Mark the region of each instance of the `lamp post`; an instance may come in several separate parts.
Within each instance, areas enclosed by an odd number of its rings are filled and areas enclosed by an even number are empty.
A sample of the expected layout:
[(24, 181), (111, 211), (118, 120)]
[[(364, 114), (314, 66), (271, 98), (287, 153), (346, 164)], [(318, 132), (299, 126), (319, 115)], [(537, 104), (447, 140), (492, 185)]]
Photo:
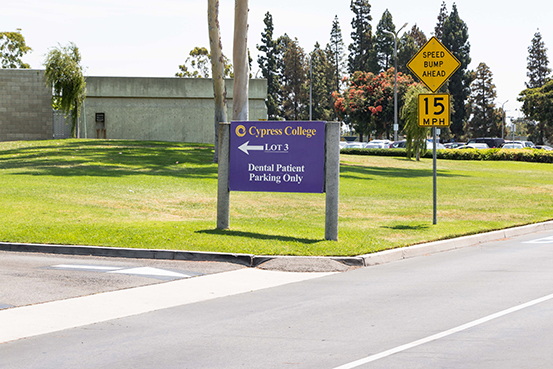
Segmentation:
[(506, 113), (504, 109), (504, 105), (510, 100), (506, 100), (502, 105), (503, 118), (502, 121), (502, 137), (500, 138), (504, 139), (504, 132), (506, 116)]
[(309, 59), (309, 69), (310, 73), (309, 98), (309, 120), (312, 121), (312, 54)]
[(394, 36), (394, 71), (395, 75), (394, 86), (394, 141), (397, 141), (398, 124), (397, 93), (397, 40), (397, 36), (400, 31), (407, 26), (408, 23), (405, 23), (398, 31), (394, 32), (386, 30), (383, 30), (384, 33), (390, 34)]

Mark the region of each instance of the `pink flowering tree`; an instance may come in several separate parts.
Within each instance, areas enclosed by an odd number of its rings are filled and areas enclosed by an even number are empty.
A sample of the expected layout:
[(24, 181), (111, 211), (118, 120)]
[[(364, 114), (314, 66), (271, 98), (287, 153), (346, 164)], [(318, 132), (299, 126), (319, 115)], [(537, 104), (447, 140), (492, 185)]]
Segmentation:
[[(390, 133), (393, 129), (394, 117), (394, 69), (390, 68), (388, 71), (380, 73), (376, 75), (369, 72), (355, 72), (353, 76), (344, 78), (347, 86), (342, 95), (336, 92), (333, 95), (335, 99), (335, 108), (342, 119), (348, 118), (352, 127), (360, 136), (360, 140), (363, 140), (364, 135), (369, 135), (374, 131), (377, 137), (390, 137)], [(398, 112), (401, 111), (404, 96), (409, 86), (414, 83), (413, 79), (409, 76), (398, 73)]]

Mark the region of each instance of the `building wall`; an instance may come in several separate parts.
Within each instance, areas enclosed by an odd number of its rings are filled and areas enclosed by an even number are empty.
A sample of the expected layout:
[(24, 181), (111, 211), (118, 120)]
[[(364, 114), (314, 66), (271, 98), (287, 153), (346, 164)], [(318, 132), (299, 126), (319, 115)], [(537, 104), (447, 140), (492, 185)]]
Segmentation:
[[(214, 143), (214, 106), (212, 79), (119, 77), (87, 77), (87, 94), (80, 123), (81, 137), (90, 138), (98, 138), (98, 133), (95, 120), (96, 113), (105, 113), (105, 137), (109, 139), (127, 139)], [(54, 121), (51, 103), (51, 90), (44, 85), (44, 70), (18, 69), (0, 69), (0, 141), (53, 139), (54, 133)], [(250, 120), (267, 119), (267, 113), (265, 104), (266, 92), (266, 80), (250, 80), (249, 99)], [(226, 80), (228, 112), (229, 120), (232, 116), (232, 98), (233, 80)]]
[(51, 139), (53, 135), (53, 121), (51, 101), (51, 90), (45, 86), (43, 79), (44, 70), (21, 69), (0, 69), (0, 141), (29, 140), (38, 140)]
[[(212, 79), (117, 77), (87, 77), (87, 96), (84, 108), (84, 118), (81, 122), (81, 128), (87, 138), (105, 137), (109, 139), (127, 139), (214, 143), (214, 109), (213, 86)], [(266, 92), (266, 80), (251, 80), (249, 88), (249, 110), (250, 120), (267, 119), (267, 113), (265, 104)], [(229, 121), (232, 116), (232, 98), (233, 80), (226, 80), (228, 113)], [(96, 129), (102, 126), (95, 122), (96, 113), (105, 113), (105, 133)]]

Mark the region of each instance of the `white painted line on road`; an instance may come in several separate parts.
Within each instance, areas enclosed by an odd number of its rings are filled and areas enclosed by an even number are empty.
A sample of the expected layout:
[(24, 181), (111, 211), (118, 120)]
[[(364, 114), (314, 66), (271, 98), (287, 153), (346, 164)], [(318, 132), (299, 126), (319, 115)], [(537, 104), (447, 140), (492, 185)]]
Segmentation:
[(120, 267), (105, 266), (93, 265), (71, 264), (59, 264), (61, 265), (56, 265), (49, 267), (54, 269), (71, 270), (77, 270), (98, 271), (112, 271), (124, 268)]
[(548, 237), (537, 239), (524, 242), (522, 243), (537, 244), (553, 244), (553, 236), (549, 237)]
[(114, 274), (138, 275), (147, 276), (172, 277), (179, 278), (187, 278), (193, 276), (189, 274), (180, 273), (156, 268), (148, 267), (136, 267), (138, 268), (121, 269), (107, 272), (107, 273)]
[(419, 340), (373, 355), (340, 366), (333, 369), (352, 369), (360, 366), (395, 354), (431, 342), (488, 322), (492, 320), (547, 301), (553, 299), (553, 294), (551, 294), (531, 301), (487, 316), (440, 333), (435, 334)]
[(75, 264), (61, 264), (49, 267), (49, 268), (59, 270), (79, 271), (102, 272), (113, 274), (118, 274), (140, 276), (167, 279), (188, 278), (197, 275), (193, 273), (191, 274), (181, 273), (157, 268), (149, 267), (137, 267), (131, 268), (112, 266), (91, 265)]
[(134, 288), (39, 304), (9, 309), (0, 311), (0, 343), (64, 330), (173, 307), (280, 286), (330, 275), (336, 273), (297, 273), (270, 271), (248, 268), (224, 273), (215, 274)]

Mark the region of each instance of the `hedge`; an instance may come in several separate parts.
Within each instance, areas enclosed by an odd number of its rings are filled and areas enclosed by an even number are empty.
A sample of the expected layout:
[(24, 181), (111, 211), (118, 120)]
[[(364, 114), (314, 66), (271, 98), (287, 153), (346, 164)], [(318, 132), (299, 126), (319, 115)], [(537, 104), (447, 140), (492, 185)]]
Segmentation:
[[(437, 151), (437, 158), (451, 160), (487, 160), (520, 161), (544, 163), (553, 163), (553, 151), (540, 150), (536, 149), (510, 149), (506, 150), (500, 149), (443, 149)], [(372, 149), (346, 148), (340, 150), (341, 154), (352, 155), (392, 156), (399, 157), (407, 157), (406, 149)], [(427, 150), (425, 154), (420, 157), (432, 158), (432, 150)]]

